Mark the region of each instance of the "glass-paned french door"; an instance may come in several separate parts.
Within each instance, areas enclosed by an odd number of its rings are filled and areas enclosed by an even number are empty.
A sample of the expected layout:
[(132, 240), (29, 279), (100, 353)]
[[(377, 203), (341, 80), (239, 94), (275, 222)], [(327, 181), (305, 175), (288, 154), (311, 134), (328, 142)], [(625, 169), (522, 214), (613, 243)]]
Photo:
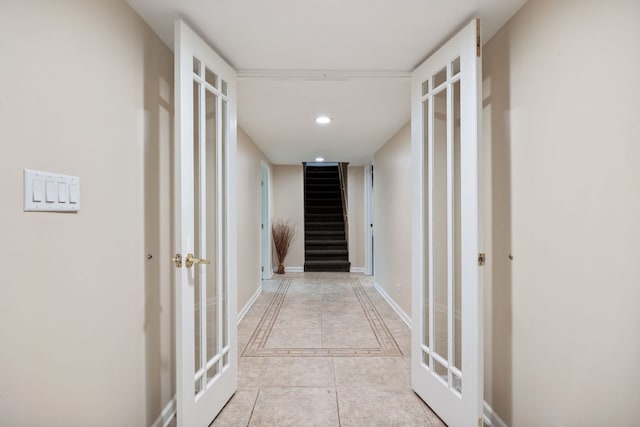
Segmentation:
[(175, 40), (176, 82), (176, 198), (178, 220), (176, 242), (179, 248), (174, 259), (177, 268), (176, 299), (177, 416), (179, 426), (206, 426), (212, 421), (237, 388), (235, 233), (234, 161), (236, 140), (235, 120), (236, 73), (183, 22), (179, 20), (176, 24)]
[(412, 384), (417, 393), (451, 426), (477, 425), (482, 416), (481, 303), (478, 272), (478, 174), (480, 78), (479, 21), (474, 20), (416, 69), (412, 76), (412, 150), (414, 162), (414, 186), (413, 295)]

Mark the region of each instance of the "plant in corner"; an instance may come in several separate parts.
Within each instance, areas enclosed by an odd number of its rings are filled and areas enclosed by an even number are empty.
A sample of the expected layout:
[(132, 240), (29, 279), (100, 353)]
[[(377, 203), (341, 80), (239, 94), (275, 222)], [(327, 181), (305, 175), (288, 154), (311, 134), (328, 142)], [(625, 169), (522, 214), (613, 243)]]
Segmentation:
[(285, 220), (277, 220), (272, 223), (272, 236), (278, 262), (277, 274), (283, 274), (285, 272), (283, 264), (288, 252), (291, 243), (295, 237), (296, 233), (296, 228), (295, 223), (291, 219)]

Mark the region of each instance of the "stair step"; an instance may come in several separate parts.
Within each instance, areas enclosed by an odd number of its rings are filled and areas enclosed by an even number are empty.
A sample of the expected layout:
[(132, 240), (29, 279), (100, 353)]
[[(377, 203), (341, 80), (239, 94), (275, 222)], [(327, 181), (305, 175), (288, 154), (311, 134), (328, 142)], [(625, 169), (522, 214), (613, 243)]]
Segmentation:
[(337, 214), (342, 215), (342, 207), (340, 204), (339, 206), (333, 205), (328, 206), (322, 205), (318, 205), (316, 206), (312, 205), (310, 206), (306, 206), (305, 211), (306, 214)]
[(309, 250), (304, 251), (306, 255), (317, 256), (330, 257), (337, 257), (347, 255), (348, 251), (345, 249), (317, 249)]
[(324, 246), (332, 245), (336, 246), (341, 245), (345, 245), (346, 247), (347, 241), (343, 239), (337, 239), (329, 240), (331, 239), (327, 239), (325, 240), (307, 240), (306, 243), (307, 247), (311, 246), (315, 246), (319, 245)]
[(322, 249), (331, 250), (343, 250), (348, 251), (346, 242), (343, 244), (338, 244), (316, 245), (306, 245), (307, 250), (318, 250)]
[(312, 180), (312, 181), (307, 180), (307, 191), (311, 190), (314, 191), (318, 189), (320, 190), (327, 187), (339, 187), (339, 180), (335, 179), (335, 183), (328, 180), (324, 180), (317, 182), (316, 180)]
[(328, 183), (330, 184), (335, 183), (339, 183), (339, 177), (337, 176), (321, 175), (316, 175), (318, 176), (310, 175), (312, 176), (307, 175), (306, 178), (306, 182), (308, 183), (315, 184), (319, 184), (317, 185)]
[(344, 233), (345, 227), (344, 222), (307, 222), (305, 225), (305, 231), (340, 231)]
[(341, 200), (341, 196), (339, 191), (307, 191), (307, 200), (324, 199), (336, 199)]
[(306, 204), (306, 206), (338, 206), (342, 209), (342, 203), (340, 198), (330, 199), (323, 198), (323, 199), (318, 198), (316, 199), (307, 199)]
[(305, 222), (343, 222), (343, 217), (341, 212), (339, 213), (305, 213)]
[(350, 272), (350, 261), (333, 261), (315, 260), (313, 261), (306, 261), (304, 267), (304, 271), (337, 272)]
[(312, 231), (306, 230), (305, 235), (306, 239), (311, 240), (327, 240), (331, 241), (339, 239), (344, 239), (345, 235), (345, 231), (335, 230), (318, 230)]

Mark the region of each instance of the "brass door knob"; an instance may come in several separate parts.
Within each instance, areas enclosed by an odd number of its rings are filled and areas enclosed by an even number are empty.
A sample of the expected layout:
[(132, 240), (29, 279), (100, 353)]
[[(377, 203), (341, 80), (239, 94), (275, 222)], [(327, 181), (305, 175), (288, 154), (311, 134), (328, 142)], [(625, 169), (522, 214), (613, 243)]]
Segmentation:
[(194, 264), (210, 264), (210, 261), (206, 259), (202, 258), (195, 258), (195, 257), (192, 253), (188, 253), (185, 259), (185, 265), (187, 268), (191, 268)]

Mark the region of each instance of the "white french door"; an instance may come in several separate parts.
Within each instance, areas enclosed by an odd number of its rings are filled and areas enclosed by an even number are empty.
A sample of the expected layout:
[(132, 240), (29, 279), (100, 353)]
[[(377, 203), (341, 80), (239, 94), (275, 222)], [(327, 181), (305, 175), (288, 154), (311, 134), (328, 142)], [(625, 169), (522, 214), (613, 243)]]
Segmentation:
[(236, 73), (182, 21), (178, 20), (175, 25), (175, 80), (176, 154), (175, 163), (177, 218), (176, 255), (173, 260), (176, 266), (176, 336), (177, 422), (179, 427), (208, 426), (237, 389), (236, 266), (235, 186), (234, 178), (236, 145)]
[(413, 249), (412, 364), (412, 388), (450, 426), (481, 426), (483, 409), (482, 342), (482, 302), (479, 278), (479, 248), (478, 167), (480, 135), (481, 89), (480, 20), (473, 20), (463, 29), (414, 71), (412, 75), (412, 154), (414, 161)]

